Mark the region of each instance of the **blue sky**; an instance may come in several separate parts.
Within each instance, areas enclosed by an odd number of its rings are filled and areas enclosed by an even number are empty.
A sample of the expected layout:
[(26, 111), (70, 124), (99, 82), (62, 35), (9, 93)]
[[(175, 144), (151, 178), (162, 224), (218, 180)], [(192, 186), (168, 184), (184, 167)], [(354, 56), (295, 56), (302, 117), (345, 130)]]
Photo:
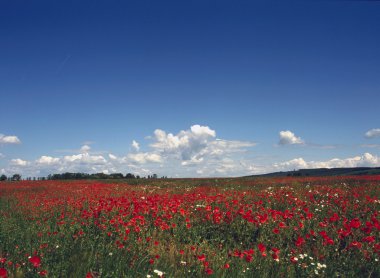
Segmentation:
[(176, 177), (235, 176), (301, 168), (359, 166), (380, 166), (380, 125), (379, 121), (380, 85), (380, 3), (374, 1), (253, 1), (63, 1), (0, 1), (0, 172), (9, 175), (17, 172), (25, 176), (38, 176), (67, 171), (136, 173), (142, 175), (154, 173)]

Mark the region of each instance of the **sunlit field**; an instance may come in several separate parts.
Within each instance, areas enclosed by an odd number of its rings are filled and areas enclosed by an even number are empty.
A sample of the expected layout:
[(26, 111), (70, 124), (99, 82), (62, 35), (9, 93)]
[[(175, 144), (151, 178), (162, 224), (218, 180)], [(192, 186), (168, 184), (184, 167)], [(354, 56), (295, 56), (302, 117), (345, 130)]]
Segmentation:
[(380, 176), (362, 176), (360, 177), (240, 179), (183, 179), (131, 180), (130, 184), (123, 182), (102, 183), (91, 181), (36, 181), (0, 182), (0, 277), (204, 277), (380, 277)]

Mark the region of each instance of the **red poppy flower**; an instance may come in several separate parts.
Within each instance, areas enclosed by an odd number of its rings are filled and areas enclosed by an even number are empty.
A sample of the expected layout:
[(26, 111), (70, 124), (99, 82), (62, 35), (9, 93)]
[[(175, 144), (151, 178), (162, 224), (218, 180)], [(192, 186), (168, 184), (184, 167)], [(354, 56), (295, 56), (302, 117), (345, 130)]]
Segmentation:
[(349, 224), (351, 228), (359, 228), (361, 225), (361, 223), (359, 219), (357, 218), (355, 218), (351, 220), (350, 224)]
[(203, 253), (202, 255), (198, 256), (198, 260), (201, 261), (205, 261), (206, 257)]
[(258, 247), (259, 251), (262, 253), (266, 251), (266, 248), (264, 244), (260, 243), (259, 242)]
[(296, 264), (298, 262), (298, 258), (293, 256), (293, 257), (290, 258), (290, 261), (294, 264)]
[(29, 257), (29, 262), (33, 264), (32, 265), (36, 268), (40, 266), (41, 264), (41, 258), (38, 256), (34, 256), (30, 258)]
[(273, 233), (278, 234), (280, 233), (278, 232), (280, 232), (278, 228), (274, 228), (273, 231)]
[(95, 275), (91, 272), (89, 272), (87, 273), (85, 278), (95, 278)]
[(277, 253), (273, 253), (275, 254), (272, 254), (272, 258), (276, 261), (279, 261), (279, 257)]
[(245, 260), (247, 262), (251, 262), (253, 260), (253, 256), (251, 255), (246, 255)]
[(364, 237), (362, 240), (365, 242), (374, 242), (375, 240), (375, 236), (366, 236), (368, 237)]
[(298, 237), (295, 243), (296, 246), (300, 246), (304, 244), (305, 243), (305, 239), (301, 237)]
[(362, 247), (362, 243), (358, 242), (359, 241), (355, 241), (351, 243), (350, 246), (350, 247), (355, 248), (361, 249), (360, 248)]
[(0, 278), (7, 278), (7, 270), (4, 268), (0, 268)]
[(213, 274), (213, 270), (211, 268), (207, 268), (205, 271), (207, 275), (209, 275)]
[(48, 272), (45, 270), (41, 270), (43, 271), (40, 271), (37, 273), (41, 276), (46, 276)]

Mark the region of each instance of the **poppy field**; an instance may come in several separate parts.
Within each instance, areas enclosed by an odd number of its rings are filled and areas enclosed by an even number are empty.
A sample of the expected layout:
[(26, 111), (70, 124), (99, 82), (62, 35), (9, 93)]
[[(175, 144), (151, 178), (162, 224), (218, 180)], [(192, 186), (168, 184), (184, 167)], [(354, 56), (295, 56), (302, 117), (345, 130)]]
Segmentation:
[(380, 176), (360, 176), (356, 177), (301, 177), (234, 179), (166, 179), (101, 182), (97, 181), (25, 181), (0, 183), (0, 277), (172, 277), (380, 277)]

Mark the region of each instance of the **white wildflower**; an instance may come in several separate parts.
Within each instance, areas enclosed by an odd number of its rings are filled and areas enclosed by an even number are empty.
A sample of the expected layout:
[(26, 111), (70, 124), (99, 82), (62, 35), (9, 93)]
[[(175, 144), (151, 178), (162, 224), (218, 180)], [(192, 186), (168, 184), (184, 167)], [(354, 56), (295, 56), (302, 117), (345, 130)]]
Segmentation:
[(155, 272), (158, 276), (162, 277), (160, 276), (163, 276), (164, 272), (158, 270), (154, 270), (154, 274)]

